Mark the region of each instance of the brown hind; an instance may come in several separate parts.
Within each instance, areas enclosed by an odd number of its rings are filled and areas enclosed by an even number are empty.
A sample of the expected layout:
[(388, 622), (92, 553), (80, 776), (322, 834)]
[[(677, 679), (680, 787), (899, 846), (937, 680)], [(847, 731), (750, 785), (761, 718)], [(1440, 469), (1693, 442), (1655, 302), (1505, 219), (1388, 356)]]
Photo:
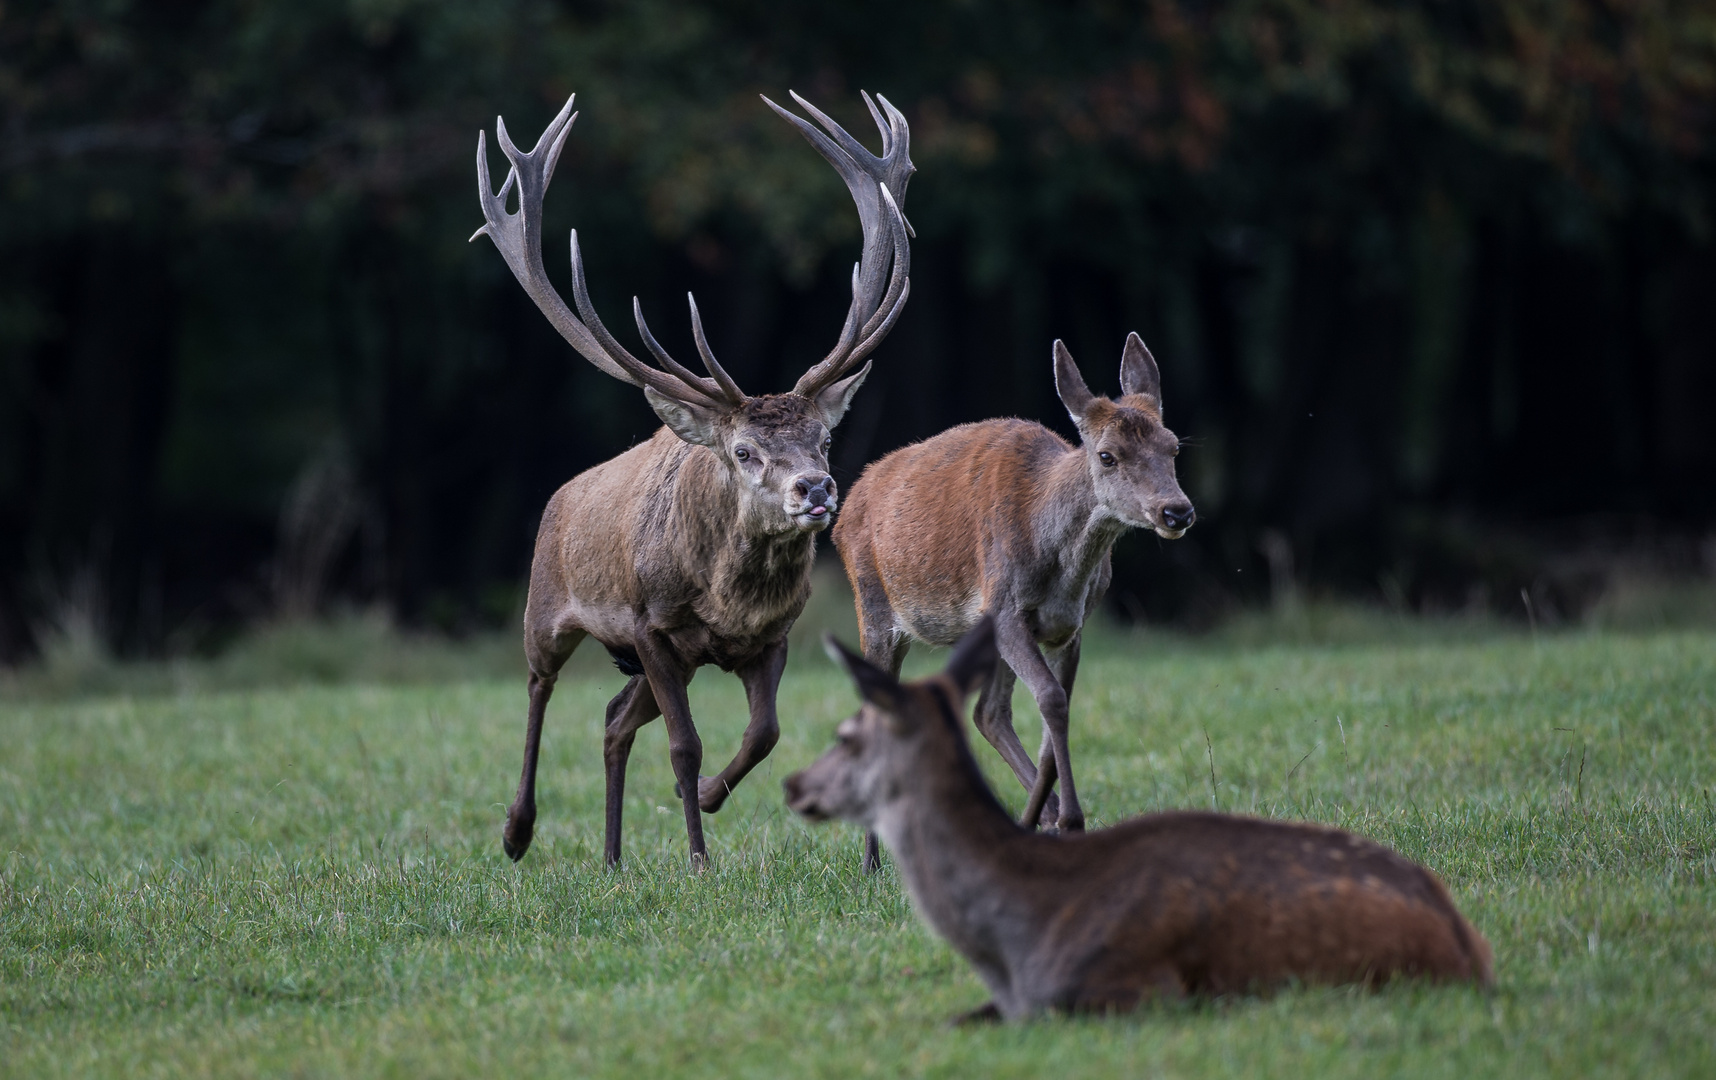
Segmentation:
[(1379, 984), (1399, 976), (1492, 985), (1492, 955), (1486, 940), (1461, 916), (1435, 874), (1386, 847), (1336, 828), (1205, 812), (1156, 813), (1092, 832), (1054, 836), (1029, 832), (1010, 818), (981, 777), (959, 717), (968, 694), (988, 681), (998, 661), (993, 621), (985, 618), (959, 645), (942, 675), (907, 684), (828, 639), (829, 651), (853, 676), (864, 706), (837, 728), (837, 745), (784, 783), (788, 806), (810, 820), (844, 819), (874, 830), (888, 846), (919, 915), (971, 963), (992, 993), (992, 1000), (966, 1017), (1014, 1019), (1046, 1011), (1119, 1011), (1153, 998), (1244, 993), (1290, 982)]
[[(1181, 536), (1196, 518), (1174, 475), (1179, 441), (1163, 424), (1160, 378), (1155, 360), (1136, 333), (1128, 336), (1119, 369), (1123, 395), (1116, 402), (1091, 393), (1062, 342), (1053, 345), (1056, 388), (1080, 434), (1078, 448), (1039, 424), (1010, 418), (963, 425), (892, 453), (871, 464), (853, 487), (832, 534), (856, 596), (862, 653), (896, 677), (912, 640), (951, 646), (985, 614), (995, 617), (1001, 660), (977, 704), (974, 722), (1031, 793), (1023, 820), (1052, 822), (1068, 832), (1082, 829), (1084, 820), (1073, 779), (1067, 730), (1069, 701), (1078, 664), (1082, 625), (1109, 587), (1111, 546), (1128, 528), (1149, 527), (1168, 540)], [(1034, 764), (1012, 726), (1011, 706), (1015, 677), (1025, 681), (1045, 722), (1039, 761)], [(878, 852), (874, 836), (866, 838), (865, 866), (874, 868)], [(1059, 777), (1059, 802), (1049, 793)]]

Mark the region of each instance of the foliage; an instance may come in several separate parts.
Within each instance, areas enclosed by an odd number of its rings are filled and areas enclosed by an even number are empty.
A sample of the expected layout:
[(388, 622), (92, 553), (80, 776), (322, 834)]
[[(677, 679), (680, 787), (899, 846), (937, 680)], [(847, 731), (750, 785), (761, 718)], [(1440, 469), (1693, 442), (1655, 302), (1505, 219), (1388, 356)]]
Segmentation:
[(1064, 336), (1093, 376), (1111, 364), (1126, 330), (1141, 329), (1163, 362), (1170, 421), (1198, 447), (1184, 463), (1205, 524), (1162, 557), (1124, 546), (1117, 592), (1125, 612), (1198, 619), (1263, 590), (1258, 537), (1271, 528), (1290, 540), (1302, 578), (1372, 593), (1384, 574), (1417, 605), (1508, 604), (1524, 584), (1577, 609), (1582, 592), (1555, 579), (1539, 523), (1598, 512), (1695, 534), (1709, 524), (1716, 443), (1695, 404), (1711, 395), (1712, 194), (1716, 13), (1707, 0), (1415, 2), (1403, 0), (873, 4), (363, 0), (305, 2), (36, 0), (0, 12), (0, 193), (0, 656), (25, 651), (82, 578), (110, 646), (152, 653), (284, 606), (278, 567), (295, 563), (280, 507), (330, 460), (349, 461), (354, 521), (313, 594), (382, 602), (407, 622), (469, 627), (508, 611), (547, 492), (653, 426), (640, 398), (570, 356), (471, 232), (472, 133), (499, 112), (527, 139), (574, 89), (584, 110), (551, 198), (548, 235), (582, 228), (598, 306), (617, 317), (634, 291), (653, 315), (698, 288), (716, 347), (747, 389), (781, 389), (836, 333), (856, 222), (834, 175), (755, 99), (795, 87), (862, 132), (858, 87), (884, 91), (910, 115), (919, 172), (907, 211), (918, 232), (914, 299), (836, 448), (843, 483), (882, 450), (962, 420), (1014, 412), (1066, 429), (1048, 379), (1048, 342)]

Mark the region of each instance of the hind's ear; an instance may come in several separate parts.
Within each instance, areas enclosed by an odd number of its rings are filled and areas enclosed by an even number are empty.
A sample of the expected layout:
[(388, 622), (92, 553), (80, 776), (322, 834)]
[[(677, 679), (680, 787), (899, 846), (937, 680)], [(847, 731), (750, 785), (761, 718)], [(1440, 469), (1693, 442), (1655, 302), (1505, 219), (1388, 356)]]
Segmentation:
[(1127, 395), (1138, 395), (1148, 398), (1159, 412), (1161, 408), (1160, 376), (1158, 367), (1152, 355), (1136, 332), (1131, 332), (1127, 337), (1121, 363), (1120, 374), (1123, 393)]
[(1062, 341), (1057, 339), (1053, 344), (1055, 382), (1057, 393), (1075, 425), (1082, 427), (1086, 413), (1096, 401), (1096, 396), (1090, 391), (1069, 351)]
[(904, 721), (907, 701), (906, 693), (897, 680), (862, 656), (847, 649), (829, 632), (823, 638), (825, 650), (830, 657), (848, 671), (864, 701), (888, 714), (892, 726), (899, 727), (898, 721)]
[(986, 615), (957, 644), (944, 673), (954, 681), (964, 695), (968, 696), (980, 688), (992, 675), (999, 660), (993, 615)]

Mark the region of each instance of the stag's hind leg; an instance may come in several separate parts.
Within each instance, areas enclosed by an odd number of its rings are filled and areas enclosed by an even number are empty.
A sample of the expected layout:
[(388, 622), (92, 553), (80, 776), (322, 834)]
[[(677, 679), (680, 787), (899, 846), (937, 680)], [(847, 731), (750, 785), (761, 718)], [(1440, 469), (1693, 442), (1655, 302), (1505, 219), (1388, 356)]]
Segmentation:
[(643, 675), (635, 675), (607, 706), (604, 730), (604, 761), (606, 777), (605, 861), (610, 868), (620, 866), (624, 790), (627, 766), (637, 730), (661, 714), (649, 682)]
[(552, 694), (558, 672), (585, 636), (581, 631), (560, 640), (550, 637), (546, 645), (527, 639), (527, 659), (530, 665), (529, 688), (529, 705), (524, 760), (517, 792), (508, 812), (507, 822), (503, 829), (503, 849), (513, 861), (520, 861), (532, 842), (536, 815), (535, 784), (542, 727), (547, 705)]

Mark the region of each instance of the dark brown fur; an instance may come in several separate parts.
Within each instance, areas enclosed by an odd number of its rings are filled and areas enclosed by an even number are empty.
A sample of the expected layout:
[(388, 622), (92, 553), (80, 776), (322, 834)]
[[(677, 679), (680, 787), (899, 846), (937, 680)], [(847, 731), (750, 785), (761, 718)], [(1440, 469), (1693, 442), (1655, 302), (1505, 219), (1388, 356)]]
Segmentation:
[(839, 817), (876, 830), (894, 857), (920, 916), (971, 962), (994, 995), (991, 1003), (971, 1015), (1016, 1018), (1048, 1010), (1114, 1012), (1154, 998), (1245, 993), (1293, 981), (1376, 985), (1400, 976), (1492, 984), (1492, 957), (1487, 941), (1459, 914), (1442, 883), (1429, 870), (1370, 840), (1324, 826), (1201, 812), (1162, 812), (1084, 834), (1053, 836), (1031, 833), (1011, 820), (977, 770), (957, 712), (968, 694), (987, 680), (996, 661), (992, 624), (987, 619), (961, 644), (943, 675), (905, 685), (860, 657), (840, 651), (866, 704), (840, 727), (840, 744), (784, 783), (789, 806), (813, 821)]

